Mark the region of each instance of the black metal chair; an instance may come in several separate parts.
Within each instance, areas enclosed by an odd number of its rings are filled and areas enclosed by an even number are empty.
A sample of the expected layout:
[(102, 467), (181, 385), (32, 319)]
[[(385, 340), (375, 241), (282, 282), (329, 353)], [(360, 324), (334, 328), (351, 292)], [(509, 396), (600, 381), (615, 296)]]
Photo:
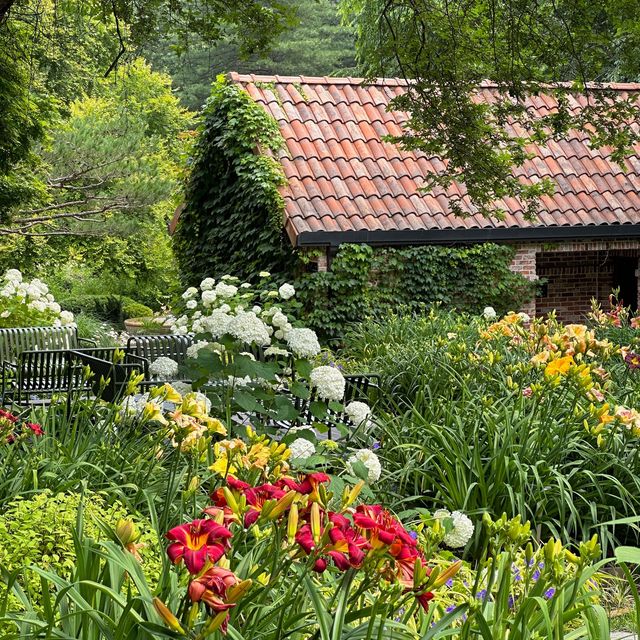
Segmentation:
[(187, 359), (187, 348), (193, 344), (193, 335), (157, 334), (159, 335), (139, 335), (131, 336), (127, 342), (126, 352), (145, 359), (149, 364), (161, 357), (168, 357), (177, 362), (179, 366), (177, 375), (172, 380), (164, 380), (149, 374), (148, 367), (142, 387), (149, 387), (178, 381), (188, 383), (190, 380), (184, 370), (184, 366)]

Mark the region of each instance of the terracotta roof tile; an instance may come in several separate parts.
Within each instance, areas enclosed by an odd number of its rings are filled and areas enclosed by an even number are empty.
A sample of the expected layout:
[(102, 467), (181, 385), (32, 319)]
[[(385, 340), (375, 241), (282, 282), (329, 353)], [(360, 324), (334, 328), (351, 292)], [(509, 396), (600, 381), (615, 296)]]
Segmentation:
[[(608, 157), (607, 150), (590, 150), (585, 133), (570, 132), (566, 139), (529, 147), (533, 155), (515, 174), (527, 182), (536, 182), (547, 176), (556, 181), (555, 194), (541, 198), (542, 209), (535, 224), (525, 220), (523, 206), (516, 198), (505, 198), (495, 204), (507, 212), (505, 220), (482, 218), (470, 204), (464, 184), (454, 183), (445, 189), (438, 186), (428, 193), (420, 191), (431, 173), (444, 170), (442, 159), (402, 150), (398, 146), (383, 141), (386, 136), (399, 136), (408, 118), (406, 113), (386, 110), (391, 100), (405, 90), (406, 84), (403, 80), (383, 79), (372, 85), (364, 85), (362, 79), (293, 77), (241, 75), (233, 73), (231, 78), (247, 90), (250, 96), (278, 121), (287, 148), (278, 155), (289, 184), (283, 188), (287, 232), (293, 241), (298, 234), (308, 232), (481, 229), (607, 225), (630, 223), (640, 224), (640, 159), (637, 154), (625, 159), (625, 172)], [(546, 94), (529, 97), (526, 104), (537, 115), (546, 115), (555, 109), (554, 99)], [(457, 199), (468, 215), (462, 219), (451, 213), (451, 198)], [(606, 86), (617, 91), (638, 93), (640, 86), (623, 84)], [(485, 84), (478, 99), (495, 100), (496, 96), (490, 84)], [(577, 110), (586, 104), (584, 96), (570, 97), (570, 105)]]

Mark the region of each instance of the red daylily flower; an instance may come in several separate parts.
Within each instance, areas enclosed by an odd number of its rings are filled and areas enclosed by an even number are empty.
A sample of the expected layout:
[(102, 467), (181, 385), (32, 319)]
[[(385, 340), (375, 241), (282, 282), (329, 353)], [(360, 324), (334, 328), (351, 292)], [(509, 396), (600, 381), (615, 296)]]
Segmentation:
[(16, 416), (11, 413), (4, 410), (0, 409), (0, 419), (4, 419), (7, 421), (12, 423), (16, 423), (18, 419), (17, 416)]
[(269, 484), (264, 484), (257, 487), (248, 489), (245, 493), (247, 503), (250, 507), (244, 517), (244, 526), (248, 527), (255, 523), (260, 516), (265, 503), (271, 500), (278, 500), (285, 495), (285, 491), (279, 487)]
[(44, 432), (40, 424), (34, 423), (29, 422), (24, 425), (33, 432), (35, 436), (40, 436), (44, 435)]
[(209, 607), (216, 612), (224, 611), (235, 606), (235, 603), (226, 602), (227, 589), (234, 586), (240, 582), (237, 576), (232, 572), (217, 566), (209, 568), (202, 576), (191, 581), (188, 588), (189, 597), (194, 602), (203, 602)]
[[(351, 568), (360, 568), (365, 558), (365, 551), (370, 548), (369, 542), (353, 528), (350, 521), (341, 514), (330, 512), (327, 517), (330, 527), (328, 533), (330, 543), (320, 550), (321, 554), (330, 557), (339, 570), (345, 571)], [(315, 543), (310, 524), (305, 524), (296, 535), (296, 541), (306, 554), (311, 554), (315, 547)], [(321, 557), (316, 560), (314, 570), (318, 572), (324, 571), (327, 565), (326, 561)], [(325, 527), (321, 528), (321, 535), (324, 535)]]
[(309, 495), (311, 501), (319, 502), (318, 489), (319, 485), (330, 481), (330, 477), (326, 474), (321, 472), (316, 472), (304, 476), (302, 480), (298, 482), (292, 478), (286, 477), (281, 479), (278, 483), (284, 485), (288, 488), (304, 495)]
[(231, 532), (225, 527), (209, 519), (198, 519), (171, 529), (166, 535), (168, 539), (174, 541), (167, 549), (167, 553), (174, 564), (178, 564), (182, 559), (190, 573), (195, 574), (201, 572), (208, 558), (212, 563), (218, 561), (230, 546), (229, 540), (232, 536)]
[(390, 554), (396, 556), (404, 544), (414, 548), (418, 545), (415, 540), (399, 521), (379, 505), (359, 505), (353, 516), (354, 524), (365, 532), (373, 549), (379, 549), (388, 546)]

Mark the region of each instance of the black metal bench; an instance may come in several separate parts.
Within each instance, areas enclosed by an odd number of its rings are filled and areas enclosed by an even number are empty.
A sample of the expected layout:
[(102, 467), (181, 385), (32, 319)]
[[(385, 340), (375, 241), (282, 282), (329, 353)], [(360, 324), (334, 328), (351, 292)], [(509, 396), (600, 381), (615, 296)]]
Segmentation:
[(6, 328), (0, 329), (0, 362), (7, 362), (15, 364), (19, 355), (24, 351), (47, 350), (62, 350), (75, 349), (83, 345), (92, 346), (96, 345), (95, 341), (79, 337), (76, 325), (56, 326)]
[(193, 344), (193, 337), (190, 333), (186, 335), (164, 334), (155, 335), (139, 335), (131, 336), (127, 342), (126, 351), (146, 360), (149, 364), (161, 357), (167, 357), (177, 362), (179, 366), (177, 375), (172, 380), (162, 380), (156, 376), (149, 375), (148, 368), (142, 386), (146, 387), (179, 381), (184, 382), (191, 382), (184, 369), (187, 358), (187, 348)]
[(145, 360), (116, 348), (96, 347), (96, 348), (72, 350), (68, 349), (23, 351), (18, 357), (16, 363), (5, 362), (2, 383), (2, 405), (25, 405), (48, 404), (56, 393), (67, 394), (67, 400), (77, 394), (82, 393), (110, 401), (115, 400), (126, 386), (131, 375), (136, 372), (147, 374), (147, 364)]

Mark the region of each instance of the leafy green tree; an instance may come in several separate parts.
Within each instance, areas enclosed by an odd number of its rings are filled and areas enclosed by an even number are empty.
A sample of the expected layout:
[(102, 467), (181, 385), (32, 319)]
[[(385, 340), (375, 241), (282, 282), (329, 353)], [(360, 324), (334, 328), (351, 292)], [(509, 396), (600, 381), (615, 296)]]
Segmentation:
[(82, 98), (69, 104), (70, 117), (48, 130), (49, 144), (41, 151), (42, 162), (38, 178), (46, 188), (38, 206), (12, 211), (11, 223), (0, 228), (0, 235), (12, 237), (11, 255), (23, 255), (26, 247), (40, 247), (36, 255), (41, 265), (60, 263), (73, 259), (81, 263), (89, 260), (94, 271), (104, 270), (124, 280), (146, 279), (157, 293), (170, 283), (175, 271), (165, 224), (177, 205), (178, 191), (191, 139), (192, 114), (181, 107), (178, 98), (172, 94), (170, 77), (152, 71), (144, 61), (135, 61), (97, 84), (94, 96)]
[[(638, 139), (638, 128), (628, 124), (639, 120), (636, 97), (617, 94), (587, 84), (605, 79), (634, 79), (640, 77), (640, 2), (636, 0), (517, 0), (342, 0), (342, 12), (358, 28), (358, 56), (369, 78), (400, 75), (409, 81), (406, 93), (394, 100), (392, 106), (410, 112), (406, 133), (395, 140), (405, 148), (439, 156), (447, 162), (440, 173), (428, 176), (426, 186), (448, 187), (454, 179), (465, 183), (470, 199), (483, 215), (502, 215), (495, 202), (506, 195), (519, 198), (532, 218), (536, 214), (540, 194), (551, 191), (552, 184), (519, 179), (513, 172), (526, 161), (528, 143), (544, 144), (548, 139), (563, 137), (570, 128), (586, 132), (594, 147), (612, 146), (614, 160), (621, 162)], [(526, 97), (542, 93), (553, 95), (559, 107), (542, 118), (533, 119), (524, 104)], [(493, 102), (475, 98), (487, 79), (496, 87)], [(588, 107), (576, 111), (571, 92), (588, 93)], [(461, 201), (451, 198), (452, 211), (462, 214)]]
[(213, 46), (201, 37), (192, 36), (186, 48), (179, 46), (177, 38), (173, 38), (173, 46), (167, 48), (165, 39), (159, 39), (144, 49), (146, 56), (154, 66), (169, 72), (180, 97), (189, 108), (199, 109), (209, 95), (212, 80), (219, 74), (234, 71), (245, 73), (290, 75), (356, 75), (355, 46), (355, 33), (353, 29), (341, 23), (336, 0), (299, 0), (297, 10), (297, 24), (279, 35), (265, 53), (244, 56), (239, 45), (232, 42), (221, 42)]

